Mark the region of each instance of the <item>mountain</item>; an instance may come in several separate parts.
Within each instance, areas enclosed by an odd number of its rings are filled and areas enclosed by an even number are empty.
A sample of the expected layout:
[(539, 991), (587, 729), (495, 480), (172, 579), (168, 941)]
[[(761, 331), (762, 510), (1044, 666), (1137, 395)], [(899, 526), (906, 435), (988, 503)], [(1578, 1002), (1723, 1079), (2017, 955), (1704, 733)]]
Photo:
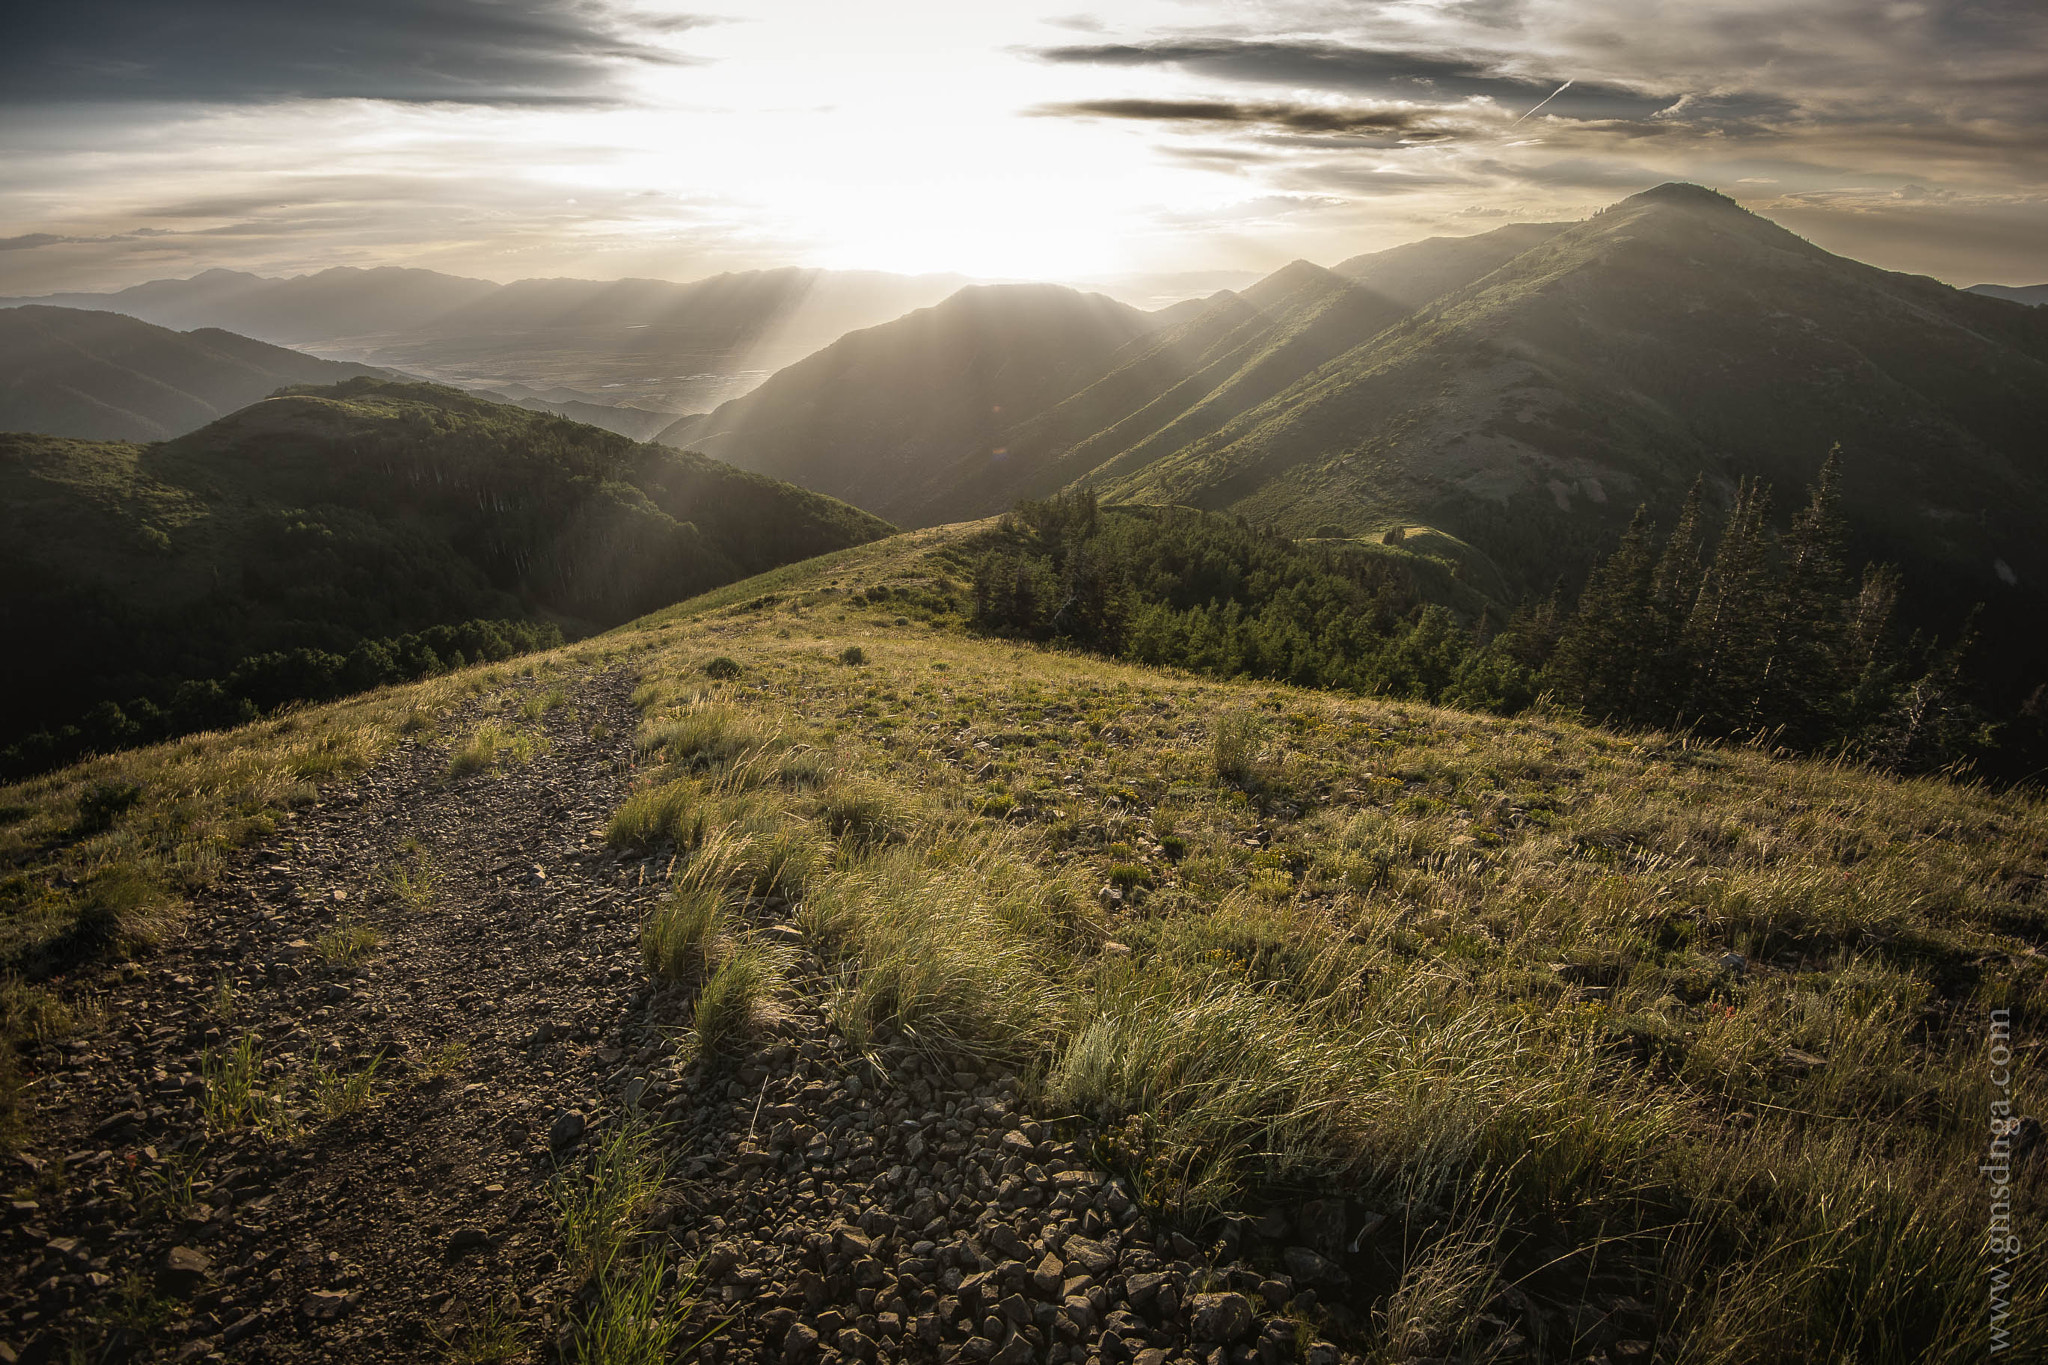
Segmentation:
[[(1528, 224), (1469, 239), (1438, 239), (1347, 262), (1365, 281), (1299, 260), (1241, 292), (1226, 291), (1149, 314), (1150, 326), (1110, 353), (1061, 350), (1061, 368), (1037, 396), (1009, 369), (1000, 395), (965, 388), (932, 390), (944, 370), (901, 363), (913, 330), (945, 352), (957, 349), (950, 338), (933, 338), (930, 322), (905, 319), (846, 341), (708, 416), (681, 421), (661, 438), (834, 492), (903, 524), (929, 524), (999, 512), (1017, 498), (1042, 496), (1079, 479), (1101, 482), (1137, 470), (1209, 435), (1400, 320), (1421, 301), (1489, 272), (1503, 259), (1555, 229)], [(862, 426), (864, 437), (850, 443), (838, 415), (852, 401), (889, 415)], [(919, 423), (935, 402), (954, 406), (972, 421)], [(892, 461), (889, 478), (874, 481), (846, 469), (870, 461)], [(986, 307), (973, 318), (983, 329), (1011, 326), (1016, 320)], [(999, 339), (978, 335), (972, 346), (993, 347)], [(1096, 372), (1081, 375), (1091, 353)]]
[(1340, 261), (1332, 270), (1413, 309), (1482, 277), (1567, 228), (1565, 223), (1514, 224), (1470, 237), (1435, 237)]
[(0, 429), (109, 440), (154, 440), (180, 435), (288, 385), (330, 383), (380, 372), (361, 365), (328, 361), (210, 327), (182, 333), (114, 313), (42, 306), (0, 309)]
[(1151, 317), (1113, 300), (1051, 284), (974, 286), (892, 322), (852, 333), (776, 375), (761, 387), (700, 417), (685, 418), (659, 439), (829, 493), (895, 521), (922, 524), (981, 514), (994, 506), (960, 497), (958, 481), (935, 482), (934, 471), (951, 470), (964, 458), (984, 468), (1004, 463), (1006, 435), (1020, 416), (1045, 411), (1097, 377), (1121, 349), (1153, 328)]
[(1869, 548), (1995, 595), (2015, 583), (2048, 584), (2048, 475), (2038, 434), (2048, 427), (2048, 317), (1917, 277), (1893, 274), (1830, 254), (1706, 189), (1669, 184), (1566, 228), (1430, 304), (1221, 428), (1139, 468), (1088, 476), (1112, 497), (1234, 510), (1301, 531), (1334, 521), (1355, 531), (1420, 520), (1486, 550), (1520, 589), (1537, 590), (1613, 539), (1639, 501), (1669, 519), (1686, 488), (1704, 471), (1718, 499), (1743, 475), (1760, 475), (1794, 498), (1836, 441), (1845, 448), (1844, 502), (1851, 519), (1874, 532)]
[(10, 301), (109, 310), (175, 328), (218, 327), (337, 359), (387, 367), (467, 388), (566, 387), (580, 391), (575, 400), (683, 413), (708, 409), (852, 330), (879, 324), (942, 299), (965, 283), (963, 277), (789, 268), (724, 274), (685, 284), (656, 280), (532, 279), (503, 284), (417, 269), (340, 267), (286, 279), (215, 269), (186, 280), (154, 281), (108, 294), (68, 294)]
[(2028, 286), (2007, 286), (1986, 284), (1970, 286), (1967, 292), (1998, 298), (2031, 306), (2048, 306), (2048, 284)]
[(873, 539), (890, 528), (843, 503), (697, 456), (435, 386), (364, 379), (270, 397), (167, 444), (98, 443), (27, 435), (0, 436), (0, 635), (9, 641), (8, 703), (0, 743), (77, 717), (96, 701), (174, 706), (181, 684), (227, 677), (252, 657), (307, 649), (345, 656), (365, 643), (477, 619), (550, 622), (584, 633), (778, 564)]

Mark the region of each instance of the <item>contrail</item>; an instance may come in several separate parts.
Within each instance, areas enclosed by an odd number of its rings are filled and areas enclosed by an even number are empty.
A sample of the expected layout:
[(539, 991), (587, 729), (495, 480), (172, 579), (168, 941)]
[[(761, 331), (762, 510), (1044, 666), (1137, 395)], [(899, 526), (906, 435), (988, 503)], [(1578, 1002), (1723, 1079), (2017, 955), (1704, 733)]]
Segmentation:
[(1548, 104), (1572, 85), (1573, 81), (1568, 79), (1555, 91), (1514, 121), (1510, 126), (1510, 130)]

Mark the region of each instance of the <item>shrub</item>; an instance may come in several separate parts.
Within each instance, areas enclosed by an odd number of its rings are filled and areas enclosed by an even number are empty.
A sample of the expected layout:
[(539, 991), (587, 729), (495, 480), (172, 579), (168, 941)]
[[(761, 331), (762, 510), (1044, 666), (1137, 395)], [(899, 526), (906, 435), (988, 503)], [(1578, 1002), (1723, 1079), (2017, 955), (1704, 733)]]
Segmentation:
[(867, 663), (865, 652), (860, 646), (850, 645), (843, 650), (838, 657), (838, 662), (843, 665), (850, 666), (858, 666)]
[(742, 671), (741, 666), (734, 660), (726, 656), (716, 656), (703, 665), (704, 674), (716, 680), (728, 680), (738, 677)]
[(117, 817), (137, 804), (142, 795), (142, 787), (132, 782), (104, 781), (92, 784), (78, 797), (76, 829), (81, 833), (100, 832), (110, 828)]
[(1246, 713), (1235, 713), (1218, 718), (1212, 729), (1212, 756), (1215, 773), (1220, 781), (1243, 788), (1256, 784), (1261, 772), (1261, 747), (1266, 733), (1263, 717)]

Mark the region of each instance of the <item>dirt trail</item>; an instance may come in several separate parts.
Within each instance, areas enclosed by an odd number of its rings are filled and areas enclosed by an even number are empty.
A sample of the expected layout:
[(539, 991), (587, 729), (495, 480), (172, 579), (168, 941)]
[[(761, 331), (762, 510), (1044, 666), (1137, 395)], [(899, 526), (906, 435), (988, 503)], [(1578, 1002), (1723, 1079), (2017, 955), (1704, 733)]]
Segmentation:
[[(662, 887), (661, 868), (614, 859), (597, 836), (632, 781), (630, 679), (615, 672), (585, 680), (543, 720), (548, 751), (471, 778), (449, 778), (445, 746), (411, 740), (225, 872), (166, 950), (103, 978), (109, 1026), (92, 1039), (35, 1056), (43, 1118), (31, 1170), (9, 1173), (37, 1194), (8, 1208), (0, 1282), (0, 1360), (445, 1360), (479, 1318), (494, 1316), (517, 1331), (517, 1359), (555, 1359), (571, 1346), (580, 1278), (561, 1262), (550, 1183), (630, 1108), (660, 1125), (671, 1178), (651, 1221), (681, 1262), (701, 1261), (700, 1360), (766, 1360), (1210, 1361), (1297, 1359), (1297, 1320), (1313, 1316), (1317, 1279), (1336, 1281), (1351, 1219), (1336, 1202), (1303, 1208), (1287, 1275), (1262, 1274), (1159, 1232), (1060, 1130), (1019, 1110), (1010, 1077), (944, 1070), (885, 1052), (886, 1072), (854, 1057), (828, 1027), (813, 989), (784, 1000), (752, 1053), (713, 1075), (678, 1065), (667, 1037), (688, 1019), (685, 1002), (651, 991), (638, 961), (637, 924)], [(224, 1131), (203, 1121), (204, 1063), (252, 1036), (272, 1073), (338, 1082), (377, 1060), (370, 1103), (331, 1118), (314, 1109), (289, 1131)], [(440, 875), (430, 907), (410, 905), (388, 888), (390, 868), (419, 860), (413, 841)], [(382, 941), (358, 967), (330, 965), (315, 948), (323, 933), (369, 927)], [(815, 967), (779, 899), (750, 907), (759, 925)], [(1335, 1347), (1307, 1347), (1311, 1365), (1334, 1365)]]

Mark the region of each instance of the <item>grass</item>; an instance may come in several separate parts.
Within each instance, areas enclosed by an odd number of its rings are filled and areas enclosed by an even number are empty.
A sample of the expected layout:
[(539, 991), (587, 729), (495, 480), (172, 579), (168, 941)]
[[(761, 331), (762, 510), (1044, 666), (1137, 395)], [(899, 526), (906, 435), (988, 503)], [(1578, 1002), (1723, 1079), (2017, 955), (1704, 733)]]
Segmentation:
[(517, 1300), (492, 1302), (453, 1330), (442, 1333), (439, 1338), (447, 1365), (506, 1365), (527, 1358), (526, 1326), (520, 1321)]
[(377, 1098), (376, 1075), (384, 1055), (380, 1052), (360, 1067), (351, 1071), (318, 1063), (307, 1070), (306, 1081), (312, 1097), (313, 1106), (323, 1117), (331, 1120), (367, 1109)]
[(643, 1123), (626, 1122), (605, 1132), (593, 1144), (589, 1161), (557, 1172), (553, 1187), (558, 1235), (572, 1273), (584, 1278), (604, 1278), (635, 1249), (643, 1231), (642, 1222), (666, 1172), (651, 1129)]
[(473, 776), (515, 763), (528, 762), (548, 748), (546, 738), (522, 731), (507, 730), (492, 721), (478, 726), (466, 742), (452, 752), (446, 770), (448, 778), (455, 779)]
[(687, 780), (677, 780), (650, 787), (630, 797), (608, 821), (605, 838), (609, 847), (650, 851), (668, 846), (688, 850), (702, 841), (706, 830), (706, 818), (696, 786)]
[(695, 1002), (691, 1029), (697, 1057), (714, 1058), (728, 1054), (751, 1030), (764, 1003), (780, 980), (783, 972), (774, 956), (758, 944), (741, 944), (723, 958), (704, 981)]
[[(829, 1009), (849, 1039), (884, 1058), (903, 1049), (1014, 1070), (1046, 1112), (1074, 1113), (1161, 1219), (1184, 1226), (1329, 1191), (1388, 1214), (1383, 1276), (1348, 1290), (1360, 1357), (1482, 1356), (1492, 1338), (1470, 1307), (1498, 1282), (1552, 1310), (1619, 1295), (1648, 1304), (1672, 1361), (1973, 1361), (1983, 1354), (1988, 1011), (2038, 1019), (2048, 1005), (2048, 805), (2038, 795), (1586, 728), (1538, 715), (1508, 720), (1261, 685), (1213, 683), (922, 628), (913, 637), (852, 600), (856, 588), (945, 577), (937, 531), (845, 555), (765, 587), (686, 604), (564, 652), (579, 667), (631, 666), (640, 683), (641, 753), (706, 821), (647, 937), (650, 968), (697, 993), (745, 950), (752, 853), (781, 839), (815, 841), (793, 898), (798, 924), (825, 957)], [(0, 801), (32, 812), (0, 826), (0, 840), (38, 898), (5, 923), (14, 943), (73, 943), (89, 896), (113, 908), (101, 927), (172, 914), (187, 882), (164, 851), (288, 811), (201, 772), (258, 774), (257, 791), (295, 790), (286, 746), (334, 741), (337, 765), (375, 753), (413, 708), (452, 706), (460, 676), (386, 694), (375, 713), (309, 708), (289, 736), (255, 728), (123, 770), (143, 794), (102, 833), (74, 837), (78, 793), (122, 774), (90, 765)], [(2048, 1351), (2048, 1265), (2023, 1256), (2012, 1268), (2014, 1358)], [(2016, 1189), (2014, 1224), (2039, 1227), (2048, 1199), (2036, 1181)], [(729, 656), (744, 670), (706, 702), (702, 659)], [(1553, 1332), (1536, 1348), (1544, 1359), (1587, 1356)], [(858, 642), (863, 668), (834, 662)], [(645, 1262), (617, 1251), (620, 1277)]]
[(683, 1331), (692, 1296), (688, 1276), (680, 1276), (674, 1284), (664, 1257), (651, 1253), (629, 1270), (605, 1280), (593, 1306), (574, 1337), (573, 1359), (581, 1365), (664, 1365), (677, 1357), (675, 1348)]
[(724, 887), (688, 877), (676, 881), (665, 898), (641, 925), (640, 942), (643, 962), (650, 975), (662, 981), (692, 986), (706, 979), (724, 948), (728, 931)]
[(1220, 781), (1242, 788), (1256, 786), (1265, 770), (1263, 747), (1268, 733), (1264, 718), (1255, 714), (1237, 713), (1220, 716), (1212, 726), (1211, 753), (1215, 774)]
[(376, 929), (346, 915), (335, 927), (321, 934), (315, 941), (315, 951), (322, 961), (334, 966), (357, 965), (367, 960), (382, 943), (382, 936)]
[(729, 766), (773, 746), (776, 735), (730, 705), (696, 703), (665, 719), (651, 719), (643, 724), (635, 746), (642, 757), (654, 759), (678, 769), (688, 771)]
[(250, 1128), (281, 1132), (289, 1122), (281, 1087), (276, 1083), (274, 1070), (267, 1067), (260, 1038), (252, 1031), (245, 1033), (233, 1047), (209, 1047), (200, 1059), (203, 1082), (202, 1111), (209, 1126), (222, 1131)]
[(407, 838), (401, 842), (399, 857), (386, 868), (383, 881), (386, 891), (405, 908), (415, 914), (430, 913), (435, 909), (440, 887), (440, 873), (428, 851), (417, 839)]

